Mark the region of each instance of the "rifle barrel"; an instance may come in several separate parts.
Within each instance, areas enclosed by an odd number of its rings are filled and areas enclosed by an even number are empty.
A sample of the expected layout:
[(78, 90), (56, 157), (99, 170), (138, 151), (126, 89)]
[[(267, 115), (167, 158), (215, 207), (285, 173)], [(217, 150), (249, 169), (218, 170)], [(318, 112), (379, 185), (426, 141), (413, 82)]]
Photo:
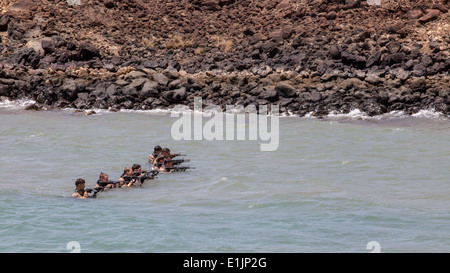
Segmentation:
[(170, 157), (172, 158), (178, 156), (187, 156), (187, 155), (179, 153), (173, 153), (175, 154), (171, 154)]
[(188, 169), (195, 169), (195, 167), (185, 166), (176, 166), (172, 167), (167, 167), (164, 169), (168, 170), (183, 171), (187, 170)]

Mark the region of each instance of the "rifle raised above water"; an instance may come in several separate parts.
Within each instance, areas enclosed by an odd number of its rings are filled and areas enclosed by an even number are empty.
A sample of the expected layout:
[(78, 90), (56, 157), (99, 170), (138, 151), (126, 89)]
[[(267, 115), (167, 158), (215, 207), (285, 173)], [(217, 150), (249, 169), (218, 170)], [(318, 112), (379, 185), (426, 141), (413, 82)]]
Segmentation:
[(187, 156), (187, 155), (180, 153), (173, 153), (175, 154), (170, 154), (170, 158), (173, 158), (177, 156)]
[(171, 170), (179, 172), (184, 171), (186, 171), (188, 169), (195, 169), (195, 167), (185, 166), (176, 166), (172, 167), (165, 167), (166, 170), (169, 171)]
[(172, 164), (174, 165), (178, 165), (185, 162), (190, 162), (190, 159), (186, 159), (182, 158), (184, 159), (179, 159), (171, 160)]
[(134, 172), (134, 175), (148, 174), (149, 175), (156, 176), (159, 172), (160, 171), (154, 170), (149, 170), (151, 171), (143, 170), (140, 172)]
[(87, 188), (83, 190), (87, 192), (89, 193), (92, 193), (97, 194), (99, 192), (103, 191), (104, 187), (97, 187), (95, 188)]
[(108, 185), (113, 185), (113, 187), (117, 187), (117, 184), (122, 183), (118, 181), (102, 181), (98, 180), (97, 183), (98, 185), (102, 187), (106, 187)]
[(123, 176), (123, 178), (124, 180), (129, 182), (133, 180), (139, 181), (141, 185), (147, 180), (150, 180), (155, 178), (155, 177), (159, 172), (155, 170), (151, 170), (153, 171), (148, 171), (134, 172), (132, 176)]
[(88, 196), (90, 198), (95, 198), (98, 192), (99, 192), (103, 191), (104, 187), (97, 187), (95, 188), (86, 188), (83, 190), (78, 191), (78, 192), (80, 195), (84, 195), (84, 192), (86, 192), (92, 195)]

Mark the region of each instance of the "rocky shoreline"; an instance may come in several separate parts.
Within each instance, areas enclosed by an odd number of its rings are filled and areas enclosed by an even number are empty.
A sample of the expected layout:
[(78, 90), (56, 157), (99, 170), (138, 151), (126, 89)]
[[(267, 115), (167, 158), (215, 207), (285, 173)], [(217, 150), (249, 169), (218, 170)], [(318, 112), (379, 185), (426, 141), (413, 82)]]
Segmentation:
[[(81, 6), (69, 6), (66, 1), (0, 1), (2, 12), (0, 19), (0, 99), (33, 99), (37, 103), (27, 108), (33, 110), (66, 108), (85, 109), (132, 109), (136, 110), (169, 109), (182, 103), (193, 108), (195, 97), (202, 97), (204, 105), (258, 105), (278, 104), (281, 112), (303, 116), (310, 113), (319, 116), (334, 112), (347, 113), (356, 108), (371, 116), (378, 115), (397, 110), (412, 114), (424, 109), (450, 114), (450, 81), (449, 72), (450, 17), (448, 0), (424, 4), (420, 1), (405, 1), (413, 4), (370, 6), (364, 1), (350, 0), (320, 0), (305, 4), (301, 1), (183, 1), (167, 1), (164, 5), (154, 0), (145, 5), (140, 1), (81, 1)], [(105, 21), (115, 22), (109, 25)]]

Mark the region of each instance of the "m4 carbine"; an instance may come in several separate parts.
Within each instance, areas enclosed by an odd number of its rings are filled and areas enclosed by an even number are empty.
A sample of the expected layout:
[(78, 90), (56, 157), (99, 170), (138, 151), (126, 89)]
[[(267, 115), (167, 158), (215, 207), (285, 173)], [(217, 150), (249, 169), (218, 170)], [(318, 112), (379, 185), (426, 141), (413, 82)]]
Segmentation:
[(98, 187), (96, 188), (86, 188), (85, 191), (89, 193), (93, 193), (92, 192), (95, 194), (98, 194), (96, 193), (103, 191), (104, 187)]
[(187, 156), (187, 155), (179, 153), (173, 153), (175, 154), (170, 154), (170, 158), (173, 158), (177, 156)]
[(131, 180), (139, 181), (141, 186), (146, 180), (150, 180), (155, 178), (155, 177), (159, 172), (155, 170), (154, 171), (152, 170), (153, 171), (148, 171), (136, 172), (131, 176), (123, 176), (124, 180), (127, 181), (133, 181)]
[(134, 172), (134, 175), (149, 174), (153, 176), (156, 176), (159, 172), (160, 171), (154, 170), (149, 170), (151, 171), (144, 170), (140, 172)]
[[(91, 195), (87, 197), (94, 198), (95, 198), (98, 192), (99, 192), (103, 191), (104, 187), (97, 187), (95, 188), (86, 188), (85, 187), (84, 192), (90, 193), (88, 194), (92, 194)], [(78, 191), (82, 196), (85, 193)]]
[(124, 178), (128, 178), (134, 179), (132, 178), (149, 177), (146, 179), (154, 179), (154, 177), (160, 172), (157, 170), (152, 170), (148, 171), (145, 170), (138, 172), (133, 172), (133, 175), (131, 176), (124, 176)]
[(178, 165), (185, 162), (190, 162), (190, 159), (186, 159), (182, 158), (184, 159), (179, 159), (171, 160), (172, 164), (174, 165)]
[(99, 181), (101, 180), (97, 181), (97, 184), (102, 187), (106, 187), (107, 185), (111, 185), (111, 184), (115, 187), (117, 187), (117, 184), (121, 183), (118, 181)]
[(195, 169), (195, 167), (185, 166), (177, 166), (173, 167), (165, 167), (165, 169), (169, 171), (169, 170), (178, 171), (176, 172), (186, 171), (188, 169)]

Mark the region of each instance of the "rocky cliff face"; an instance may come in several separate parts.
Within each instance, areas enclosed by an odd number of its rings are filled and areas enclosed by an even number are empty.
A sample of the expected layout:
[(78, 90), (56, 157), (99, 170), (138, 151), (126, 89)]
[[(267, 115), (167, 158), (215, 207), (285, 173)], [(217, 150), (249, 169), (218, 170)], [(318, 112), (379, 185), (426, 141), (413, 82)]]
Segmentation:
[(133, 109), (167, 108), (177, 104), (193, 105), (193, 97), (200, 96), (207, 102), (224, 106), (228, 104), (279, 104), (282, 111), (303, 115), (312, 111), (318, 115), (334, 111), (346, 112), (358, 108), (373, 116), (393, 110), (403, 110), (409, 113), (430, 108), (446, 113), (450, 113), (449, 80), (450, 5), (447, 0), (435, 1), (392, 0), (381, 1), (381, 5), (368, 5), (366, 1), (352, 0), (264, 0), (185, 0), (181, 1), (135, 0), (80, 0), (79, 5), (65, 1), (29, 0), (8, 1), (0, 0), (0, 95), (12, 98), (26, 97), (35, 99), (39, 104), (57, 107)]

